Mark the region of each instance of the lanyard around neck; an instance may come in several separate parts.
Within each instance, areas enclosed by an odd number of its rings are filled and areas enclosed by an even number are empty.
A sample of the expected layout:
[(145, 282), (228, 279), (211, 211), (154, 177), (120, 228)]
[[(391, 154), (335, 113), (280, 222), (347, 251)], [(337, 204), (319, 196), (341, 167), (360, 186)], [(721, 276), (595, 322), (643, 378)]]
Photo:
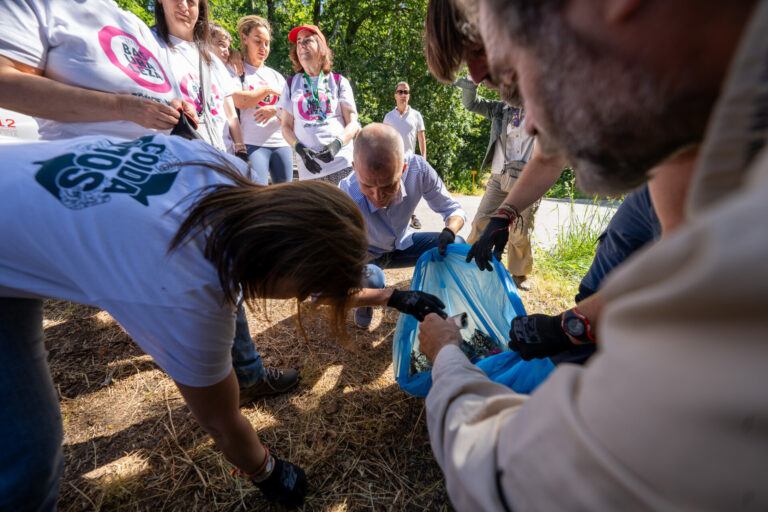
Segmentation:
[[(305, 82), (305, 88), (308, 94), (308, 99), (313, 111), (319, 114), (323, 119), (327, 119), (327, 110), (330, 110), (330, 100), (328, 96), (328, 79), (326, 74), (321, 70), (318, 76), (317, 84), (313, 85), (308, 74), (304, 71), (303, 75)], [(321, 108), (319, 94), (319, 86), (322, 80), (323, 84), (323, 87), (326, 94), (325, 108)]]

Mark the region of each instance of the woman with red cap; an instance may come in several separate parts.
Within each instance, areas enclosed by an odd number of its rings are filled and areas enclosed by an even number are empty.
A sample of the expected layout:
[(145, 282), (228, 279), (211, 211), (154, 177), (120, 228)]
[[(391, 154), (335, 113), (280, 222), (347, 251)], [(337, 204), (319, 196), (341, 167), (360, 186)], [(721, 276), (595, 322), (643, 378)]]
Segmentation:
[(353, 93), (349, 82), (345, 77), (331, 73), (333, 55), (322, 33), (316, 25), (304, 25), (294, 28), (289, 34), (289, 40), (296, 45), (291, 48), (290, 55), (296, 74), (288, 79), (277, 107), (283, 111), (281, 118), (281, 127), (284, 138), (297, 151), (298, 157), (299, 180), (318, 179), (336, 184), (352, 172), (353, 139), (360, 129)]

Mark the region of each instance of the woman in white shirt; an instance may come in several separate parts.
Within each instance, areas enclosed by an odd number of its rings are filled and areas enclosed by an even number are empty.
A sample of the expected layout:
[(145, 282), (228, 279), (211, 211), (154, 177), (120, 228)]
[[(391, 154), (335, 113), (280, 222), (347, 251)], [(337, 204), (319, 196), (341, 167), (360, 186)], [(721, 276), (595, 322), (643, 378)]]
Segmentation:
[(264, 64), (270, 52), (271, 28), (267, 20), (258, 16), (250, 15), (241, 18), (238, 22), (238, 30), (244, 54), (244, 67), (243, 90), (232, 95), (235, 106), (241, 110), (241, 123), (249, 160), (256, 175), (255, 181), (267, 185), (269, 176), (274, 184), (291, 181), (293, 176), (293, 152), (281, 133), (280, 117), (276, 105), (286, 82), (280, 73)]
[[(209, 22), (209, 9), (207, 0), (155, 0), (155, 17), (156, 21), (155, 34), (160, 44), (166, 51), (175, 77), (179, 84), (182, 98), (196, 105), (200, 121), (198, 132), (208, 143), (220, 150), (236, 154), (242, 158), (246, 158), (240, 125), (231, 97), (235, 89), (229, 73), (222, 62), (212, 56), (209, 50), (211, 45)], [(204, 91), (202, 81), (206, 81)]]
[[(308, 482), (302, 469), (271, 455), (238, 407), (238, 384), (230, 357), (239, 294), (245, 299), (306, 297), (315, 293), (331, 304), (330, 318), (336, 331), (342, 331), (346, 307), (352, 300), (348, 290), (360, 287), (368, 245), (364, 221), (356, 204), (341, 190), (328, 184), (307, 182), (265, 187), (246, 180), (247, 165), (200, 142), (161, 134), (128, 140), (94, 136), (48, 142), (0, 146), (0, 158), (8, 165), (0, 175), (0, 218), (15, 220), (0, 224), (0, 383), (2, 387), (0, 438), (0, 510), (54, 510), (63, 465), (61, 416), (44, 349), (42, 298), (55, 297), (106, 309), (174, 381), (196, 420), (211, 436), (226, 458), (261, 489), (267, 499), (293, 507), (302, 503)], [(17, 215), (33, 203), (35, 215)]]
[(304, 25), (294, 28), (289, 34), (289, 40), (296, 45), (291, 48), (290, 56), (296, 74), (288, 79), (286, 86), (278, 104), (278, 109), (282, 110), (281, 125), (284, 138), (298, 153), (299, 180), (319, 179), (336, 184), (352, 172), (353, 139), (360, 129), (353, 93), (349, 82), (345, 77), (331, 73), (333, 55), (321, 31), (315, 25)]
[[(86, 2), (72, 2), (68, 0), (7, 0), (0, 3), (0, 107), (38, 118), (40, 139), (55, 140), (90, 134), (99, 134), (132, 138), (143, 136), (155, 130), (171, 130), (179, 120), (180, 94), (165, 56), (148, 27), (134, 14), (122, 10), (111, 0), (90, 0)], [(194, 114), (190, 104), (188, 112)]]

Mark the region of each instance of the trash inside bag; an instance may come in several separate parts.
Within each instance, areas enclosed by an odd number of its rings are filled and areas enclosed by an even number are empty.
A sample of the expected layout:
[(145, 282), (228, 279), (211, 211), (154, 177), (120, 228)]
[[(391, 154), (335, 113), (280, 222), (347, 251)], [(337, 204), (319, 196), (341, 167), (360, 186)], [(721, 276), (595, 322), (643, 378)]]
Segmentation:
[[(467, 357), (487, 374), (491, 380), (501, 383), (520, 393), (531, 393), (555, 368), (549, 359), (522, 360), (518, 353), (510, 350), (507, 345), (511, 320), (516, 316), (526, 314), (512, 279), (507, 270), (494, 258), (494, 272), (480, 271), (474, 262), (466, 263), (465, 258), (470, 246), (465, 244), (448, 245), (446, 256), (440, 256), (436, 248), (426, 252), (417, 261), (409, 289), (424, 291), (437, 296), (445, 303), (448, 316), (467, 312), (467, 326), (461, 329), (462, 343), (460, 347)], [(394, 335), (393, 358), (395, 378), (402, 389), (415, 396), (426, 396), (431, 386), (431, 363), (418, 349), (419, 322), (410, 315), (400, 314)]]

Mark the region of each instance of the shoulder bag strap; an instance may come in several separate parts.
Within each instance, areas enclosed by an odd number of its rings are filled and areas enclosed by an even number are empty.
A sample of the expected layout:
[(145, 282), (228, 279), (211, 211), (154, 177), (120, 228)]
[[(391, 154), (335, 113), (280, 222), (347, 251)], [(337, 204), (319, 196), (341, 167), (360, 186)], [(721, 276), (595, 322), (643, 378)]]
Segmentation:
[(210, 140), (214, 147), (222, 151), (226, 151), (221, 135), (215, 132), (213, 125), (213, 120), (210, 113), (208, 100), (209, 98), (211, 79), (209, 65), (204, 65), (202, 55), (199, 51), (199, 70), (201, 94), (203, 124), (204, 124)]

